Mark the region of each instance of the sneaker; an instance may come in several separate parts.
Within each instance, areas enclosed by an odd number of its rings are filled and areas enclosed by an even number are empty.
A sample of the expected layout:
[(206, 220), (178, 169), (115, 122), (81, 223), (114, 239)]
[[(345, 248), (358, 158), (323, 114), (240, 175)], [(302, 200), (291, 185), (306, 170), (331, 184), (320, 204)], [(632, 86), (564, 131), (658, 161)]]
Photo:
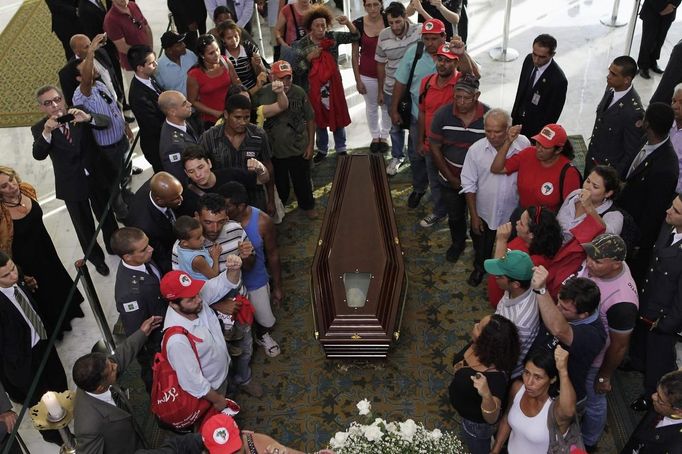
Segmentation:
[(388, 167), (387, 165), (386, 171), (387, 175), (392, 176), (396, 175), (396, 174), (403, 162), (403, 158), (392, 158), (389, 162)]
[(247, 394), (251, 395), (253, 397), (259, 398), (263, 396), (264, 392), (262, 386), (257, 383), (252, 379), (247, 383), (240, 385), (239, 389)]
[(313, 160), (314, 164), (318, 164), (324, 160), (327, 156), (327, 154), (318, 151), (313, 158)]
[(277, 342), (273, 339), (269, 333), (265, 333), (261, 339), (255, 339), (256, 344), (262, 346), (267, 356), (272, 357), (276, 357), (281, 353), (280, 348)]
[(426, 228), (431, 227), (436, 224), (447, 218), (447, 215), (441, 216), (436, 215), (435, 213), (431, 213), (423, 218), (419, 223), (421, 227)]
[(407, 204), (408, 208), (414, 209), (415, 208), (419, 205), (420, 200), (421, 200), (425, 193), (423, 192), (417, 192), (413, 190), (408, 197), (408, 201)]

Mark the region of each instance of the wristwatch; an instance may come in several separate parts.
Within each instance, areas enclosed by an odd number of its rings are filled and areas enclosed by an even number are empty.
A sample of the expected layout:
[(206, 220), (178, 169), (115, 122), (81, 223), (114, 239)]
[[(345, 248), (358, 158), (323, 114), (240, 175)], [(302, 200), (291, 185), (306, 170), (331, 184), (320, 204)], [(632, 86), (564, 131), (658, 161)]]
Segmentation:
[(608, 378), (603, 377), (599, 377), (598, 380), (599, 383), (603, 383), (609, 380)]
[(532, 289), (533, 292), (539, 295), (543, 295), (547, 292), (546, 288), (541, 288), (539, 289)]

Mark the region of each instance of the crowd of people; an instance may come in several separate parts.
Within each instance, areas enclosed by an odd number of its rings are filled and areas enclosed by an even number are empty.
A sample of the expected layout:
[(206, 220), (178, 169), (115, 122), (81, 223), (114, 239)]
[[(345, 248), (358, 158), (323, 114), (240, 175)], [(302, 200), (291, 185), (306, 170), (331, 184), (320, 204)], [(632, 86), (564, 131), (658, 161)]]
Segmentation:
[[(262, 2), (168, 1), (177, 28), (160, 36), (163, 55), (157, 59), (152, 30), (135, 1), (52, 1), (77, 18), (69, 31), (59, 32), (68, 61), (59, 73), (60, 86), (46, 85), (36, 90), (36, 100), (45, 117), (33, 126), (33, 158), (52, 162), (56, 197), (64, 202), (81, 246), (99, 275), (110, 275), (101, 246), (93, 239), (96, 219), (101, 219), (106, 252), (119, 257), (114, 296), (126, 339), (113, 357), (94, 352), (78, 359), (71, 370), (76, 387), (75, 430), (78, 453), (183, 452), (293, 452), (266, 435), (239, 430), (231, 417), (240, 393), (262, 398), (264, 390), (250, 371), (255, 342), (269, 358), (283, 353), (272, 333), (276, 320), (272, 307), (285, 297), (276, 237), (292, 188), (300, 211), (310, 218), (317, 217), (310, 173), (329, 155), (331, 134), (337, 157), (347, 154), (345, 127), (351, 123), (339, 65), (339, 45), (350, 44), (356, 90), (364, 97), (370, 153), (391, 153), (385, 172), (392, 177), (409, 161), (412, 188), (406, 203), (414, 210), (430, 191), (430, 213), (418, 222), (425, 229), (447, 219), (451, 241), (444, 259), (457, 263), (471, 238), (475, 256), (467, 285), (478, 287), (486, 277), (491, 313), (473, 327), (471, 341), (453, 359), (454, 377), (449, 388), (450, 401), (461, 418), (461, 434), (471, 453), (569, 452), (558, 450), (572, 444), (594, 453), (606, 425), (607, 401), (617, 367), (644, 372), (643, 391), (631, 408), (647, 412), (622, 453), (678, 452), (682, 443), (682, 371), (677, 370), (676, 346), (682, 332), (682, 84), (675, 86), (672, 101), (643, 104), (633, 85), (636, 76), (658, 71), (656, 49), (636, 60), (622, 55), (610, 63), (582, 174), (574, 162), (573, 145), (560, 123), (569, 81), (555, 59), (558, 42), (549, 33), (536, 36), (524, 61), (512, 111), (480, 102), (480, 81), (485, 77), (466, 50), (466, 1), (391, 2), (363, 0), (365, 14), (352, 21), (308, 0)], [(24, 403), (41, 358), (48, 357), (31, 405), (46, 391), (67, 390), (66, 372), (56, 350), (46, 348), (72, 283), (45, 228), (35, 189), (10, 167), (0, 166), (0, 294), (1, 366), (0, 419), (10, 431), (16, 418), (1, 397)], [(186, 395), (207, 405), (198, 422), (157, 450), (149, 450), (116, 378), (136, 358), (147, 392), (154, 394), (153, 362), (158, 353), (168, 361)], [(276, 60), (268, 63), (252, 40), (248, 25), (258, 10), (272, 27)], [(134, 194), (129, 183), (138, 170), (128, 165), (135, 121), (141, 150), (154, 173)], [(57, 335), (63, 336), (73, 318), (84, 316), (78, 291)], [(61, 444), (56, 431), (41, 431), (46, 441)], [(206, 33), (206, 17), (213, 18), (215, 27)], [(220, 431), (231, 435), (221, 442), (213, 436)], [(418, 12), (418, 24), (407, 18)]]

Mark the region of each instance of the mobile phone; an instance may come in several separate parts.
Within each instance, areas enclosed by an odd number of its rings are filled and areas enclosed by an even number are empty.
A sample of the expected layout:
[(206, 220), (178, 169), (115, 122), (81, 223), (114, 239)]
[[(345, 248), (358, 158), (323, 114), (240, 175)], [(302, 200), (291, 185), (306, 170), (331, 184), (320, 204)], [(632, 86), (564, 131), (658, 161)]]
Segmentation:
[(61, 116), (56, 119), (57, 122), (61, 124), (67, 123), (73, 121), (75, 118), (76, 117), (72, 114), (68, 113), (66, 114)]

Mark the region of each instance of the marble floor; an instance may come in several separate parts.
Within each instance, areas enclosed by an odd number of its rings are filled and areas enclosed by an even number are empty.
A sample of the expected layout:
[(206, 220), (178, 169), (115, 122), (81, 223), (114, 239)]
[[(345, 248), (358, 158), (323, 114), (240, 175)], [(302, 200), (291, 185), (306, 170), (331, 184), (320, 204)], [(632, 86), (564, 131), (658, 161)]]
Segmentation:
[[(494, 107), (511, 108), (523, 56), (530, 51), (532, 40), (539, 33), (551, 33), (559, 42), (556, 58), (569, 79), (568, 98), (560, 121), (570, 134), (581, 134), (588, 140), (593, 125), (596, 106), (603, 93), (608, 65), (612, 59), (625, 53), (627, 27), (611, 28), (602, 25), (598, 19), (610, 16), (613, 4), (611, 0), (514, 0), (510, 23), (509, 47), (517, 50), (522, 57), (508, 63), (493, 61), (487, 53), (490, 49), (501, 45), (505, 0), (469, 0), (470, 21), (469, 50), (482, 67), (481, 100)], [(0, 130), (0, 150), (4, 150), (1, 164), (15, 167), (24, 180), (36, 185), (45, 214), (45, 222), (60, 255), (70, 272), (75, 273), (73, 262), (82, 254), (63, 203), (54, 198), (53, 177), (49, 161), (35, 162), (31, 156), (31, 136), (29, 128), (8, 128)], [(83, 303), (85, 318), (73, 321), (73, 330), (57, 347), (68, 374), (75, 359), (88, 351), (101, 336), (88, 304)], [(109, 277), (103, 278), (92, 270), (92, 275), (110, 325), (116, 322), (116, 313), (113, 301), (114, 276), (118, 258), (108, 256), (107, 261), (113, 272)], [(157, 41), (167, 26), (166, 2), (155, 0), (137, 0), (150, 23)], [(370, 140), (365, 120), (363, 103), (351, 108), (352, 125), (348, 129), (349, 148), (367, 146)], [(26, 418), (19, 431), (33, 453), (49, 453), (58, 451), (53, 446), (45, 444)], [(651, 80), (636, 79), (634, 83), (645, 105), (654, 92), (660, 76), (654, 75)], [(673, 45), (682, 37), (682, 25), (678, 22), (672, 26), (659, 65), (664, 68)], [(0, 5), (0, 30), (4, 28), (22, 2), (13, 1)], [(624, 0), (620, 2), (619, 18), (627, 20), (631, 17), (634, 0)], [(149, 166), (143, 158), (136, 158), (135, 164), (146, 169), (144, 174), (133, 179), (139, 187), (150, 175)], [(636, 56), (642, 24), (637, 20), (632, 55)], [(346, 68), (343, 72), (345, 84), (353, 84), (352, 72)], [(351, 11), (351, 19), (360, 16), (361, 10)]]

